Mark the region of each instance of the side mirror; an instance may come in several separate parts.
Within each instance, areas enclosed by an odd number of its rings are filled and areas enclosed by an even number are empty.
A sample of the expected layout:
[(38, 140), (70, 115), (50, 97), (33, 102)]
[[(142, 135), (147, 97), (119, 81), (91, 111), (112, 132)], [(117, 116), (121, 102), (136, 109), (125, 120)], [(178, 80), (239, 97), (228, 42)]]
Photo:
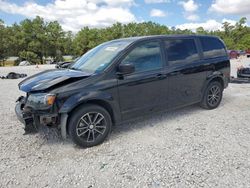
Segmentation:
[(129, 63), (127, 64), (120, 64), (118, 68), (118, 74), (129, 74), (134, 72), (135, 70), (135, 68), (133, 64)]

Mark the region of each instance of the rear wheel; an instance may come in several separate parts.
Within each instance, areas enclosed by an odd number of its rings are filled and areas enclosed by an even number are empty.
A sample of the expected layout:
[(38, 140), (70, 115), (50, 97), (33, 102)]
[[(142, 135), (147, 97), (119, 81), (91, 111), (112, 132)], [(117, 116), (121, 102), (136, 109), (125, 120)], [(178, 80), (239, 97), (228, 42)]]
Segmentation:
[(223, 88), (221, 84), (222, 83), (216, 82), (218, 81), (214, 81), (210, 83), (209, 84), (206, 89), (204, 93), (202, 101), (201, 100), (200, 106), (206, 109), (214, 109), (218, 107), (222, 99), (223, 92)]
[(69, 127), (69, 133), (73, 142), (82, 147), (91, 147), (100, 144), (106, 139), (110, 132), (112, 124), (111, 118), (108, 112), (103, 108), (97, 105), (84, 105), (82, 106), (72, 113), (72, 117), (70, 118)]

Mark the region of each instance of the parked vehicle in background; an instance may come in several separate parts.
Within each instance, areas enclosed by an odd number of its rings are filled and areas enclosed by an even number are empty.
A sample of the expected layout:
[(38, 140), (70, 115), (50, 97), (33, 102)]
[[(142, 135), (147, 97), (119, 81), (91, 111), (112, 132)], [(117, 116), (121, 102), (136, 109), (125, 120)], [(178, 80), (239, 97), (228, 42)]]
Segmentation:
[(238, 58), (240, 54), (239, 55), (238, 51), (234, 50), (229, 50), (227, 51), (230, 58), (231, 59), (237, 59)]
[(244, 66), (238, 68), (237, 71), (237, 77), (240, 78), (250, 78), (250, 65), (246, 67), (242, 67)]
[(21, 61), (19, 64), (19, 66), (27, 66), (32, 65), (27, 61)]
[(72, 61), (58, 62), (56, 66), (54, 67), (59, 68), (67, 68), (77, 61), (80, 57), (75, 58), (73, 61)]
[(222, 99), (223, 91), (228, 85), (230, 77), (230, 62), (224, 44), (219, 38), (211, 36), (185, 35), (175, 36), (158, 36), (138, 37), (115, 40), (104, 43), (96, 47), (85, 54), (68, 69), (49, 70), (27, 78), (18, 85), (20, 89), (28, 94), (24, 97), (20, 97), (16, 106), (16, 112), (17, 116), (27, 129), (45, 125), (59, 127), (64, 139), (68, 134), (76, 144), (85, 147), (95, 146), (103, 142), (108, 136), (113, 125), (147, 114), (163, 110), (169, 110), (197, 103), (203, 108), (212, 110), (218, 107)]
[(245, 51), (246, 53), (247, 58), (250, 58), (250, 49), (249, 49)]
[(55, 66), (55, 68), (59, 68), (57, 69), (64, 68), (68, 68), (71, 64), (73, 62), (69, 61), (64, 61), (62, 62), (57, 62)]
[(246, 55), (246, 51), (244, 50), (239, 50), (237, 51), (239, 55), (239, 56), (243, 56)]

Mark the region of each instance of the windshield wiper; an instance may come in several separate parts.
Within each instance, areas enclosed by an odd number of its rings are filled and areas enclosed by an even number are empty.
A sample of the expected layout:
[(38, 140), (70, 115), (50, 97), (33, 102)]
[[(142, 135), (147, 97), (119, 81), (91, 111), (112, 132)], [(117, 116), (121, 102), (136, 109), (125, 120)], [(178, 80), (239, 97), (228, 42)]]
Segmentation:
[(73, 67), (68, 67), (68, 69), (75, 70), (83, 71), (81, 69)]

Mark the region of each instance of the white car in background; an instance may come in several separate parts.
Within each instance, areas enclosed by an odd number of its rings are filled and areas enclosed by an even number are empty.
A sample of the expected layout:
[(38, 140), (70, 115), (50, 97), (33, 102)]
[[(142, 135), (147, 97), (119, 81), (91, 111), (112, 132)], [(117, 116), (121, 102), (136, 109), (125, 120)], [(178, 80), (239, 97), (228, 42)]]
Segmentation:
[(19, 66), (27, 66), (32, 65), (27, 61), (21, 61), (19, 64)]

